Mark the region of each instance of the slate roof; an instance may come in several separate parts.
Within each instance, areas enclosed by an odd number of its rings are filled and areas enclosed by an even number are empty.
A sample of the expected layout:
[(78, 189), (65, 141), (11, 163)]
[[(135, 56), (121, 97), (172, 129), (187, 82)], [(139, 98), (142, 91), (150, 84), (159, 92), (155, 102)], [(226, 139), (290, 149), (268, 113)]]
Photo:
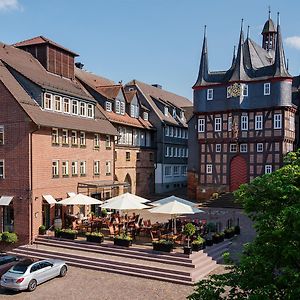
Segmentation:
[(262, 34), (267, 33), (275, 33), (277, 32), (274, 24), (272, 19), (270, 18), (269, 18), (264, 25), (262, 32)]
[(14, 47), (21, 48), (28, 46), (35, 45), (44, 44), (48, 44), (60, 49), (64, 50), (64, 51), (69, 53), (73, 55), (74, 56), (79, 56), (78, 54), (66, 48), (47, 38), (43, 36), (39, 36), (29, 39), (13, 44)]

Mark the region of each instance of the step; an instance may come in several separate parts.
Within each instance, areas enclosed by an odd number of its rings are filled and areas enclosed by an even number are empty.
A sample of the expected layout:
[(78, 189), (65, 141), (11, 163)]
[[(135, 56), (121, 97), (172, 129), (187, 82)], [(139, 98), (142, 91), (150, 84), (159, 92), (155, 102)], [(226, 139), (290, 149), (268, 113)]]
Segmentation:
[[(169, 282), (177, 284), (186, 285), (194, 285), (193, 281), (187, 280), (175, 279), (171, 277), (160, 277), (159, 275), (139, 274), (133, 272), (120, 270), (116, 270), (105, 267), (102, 267), (90, 265), (80, 262), (73, 262), (66, 260), (65, 260), (69, 266), (72, 266), (81, 268), (85, 268), (94, 270), (120, 274), (128, 276), (131, 276), (144, 278)], [(36, 258), (41, 259), (49, 258), (49, 256), (41, 254), (31, 254), (27, 253), (27, 254), (22, 253), (23, 256)], [(10, 251), (9, 254), (14, 255), (19, 255), (21, 254), (17, 251)]]
[(198, 268), (194, 271), (191, 274), (192, 280), (195, 281), (199, 280), (199, 279), (204, 277), (219, 266), (217, 264), (216, 262), (212, 260), (211, 262), (204, 265)]
[(71, 254), (67, 253), (60, 253), (52, 251), (37, 250), (30, 248), (24, 248), (26, 249), (20, 247), (16, 250), (21, 254), (32, 255), (42, 255), (49, 258), (57, 258), (65, 260), (67, 262), (79, 262), (83, 263), (87, 265), (97, 265), (98, 267), (102, 267), (116, 270), (129, 271), (133, 272), (137, 274), (157, 275), (161, 277), (180, 279), (179, 280), (191, 281), (190, 272), (184, 272), (167, 269), (152, 267), (141, 265), (135, 264), (121, 263), (116, 261), (112, 261), (97, 259), (93, 259), (92, 261), (90, 257), (85, 257)]
[(137, 254), (134, 252), (130, 253), (129, 251), (124, 253), (115, 248), (109, 249), (96, 245), (90, 245), (78, 243), (70, 242), (57, 242), (40, 240), (36, 240), (35, 243), (37, 245), (51, 246), (59, 248), (70, 249), (74, 250), (74, 249), (92, 253), (111, 255), (113, 256), (120, 257), (136, 259), (142, 259), (146, 261), (152, 262), (156, 262), (174, 265), (193, 268), (194, 266), (191, 261), (189, 262), (183, 261), (179, 261), (171, 257), (167, 257), (163, 255), (159, 255), (155, 254), (153, 255), (145, 253), (143, 254)]

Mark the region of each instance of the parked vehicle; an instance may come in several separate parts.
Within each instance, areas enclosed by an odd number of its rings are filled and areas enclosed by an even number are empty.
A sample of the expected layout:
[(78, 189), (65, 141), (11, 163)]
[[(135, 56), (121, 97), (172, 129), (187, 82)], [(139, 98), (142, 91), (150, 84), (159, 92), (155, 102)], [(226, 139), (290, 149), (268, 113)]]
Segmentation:
[(0, 258), (0, 277), (5, 273), (13, 266), (19, 262), (19, 257), (10, 255), (1, 255)]
[(8, 289), (20, 291), (24, 290), (33, 291), (36, 289), (37, 285), (54, 278), (58, 276), (63, 277), (67, 274), (67, 266), (65, 262), (60, 260), (55, 260), (53, 259), (36, 261), (32, 259), (26, 259), (18, 263), (5, 273), (1, 278), (1, 286)]

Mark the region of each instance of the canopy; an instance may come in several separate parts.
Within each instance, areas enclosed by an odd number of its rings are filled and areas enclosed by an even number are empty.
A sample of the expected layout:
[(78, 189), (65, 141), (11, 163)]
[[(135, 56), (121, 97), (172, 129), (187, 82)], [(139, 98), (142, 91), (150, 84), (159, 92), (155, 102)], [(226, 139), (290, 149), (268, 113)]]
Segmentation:
[(69, 192), (67, 193), (68, 197), (76, 196), (75, 195), (77, 194), (74, 192)]
[(101, 208), (115, 209), (118, 210), (137, 210), (147, 208), (149, 207), (147, 206), (142, 203), (141, 203), (132, 197), (132, 198), (128, 196), (122, 197), (121, 197), (118, 196), (111, 199), (101, 206)]
[(140, 203), (146, 203), (151, 201), (149, 200), (148, 200), (139, 196), (126, 192), (127, 193), (122, 194), (107, 200), (105, 203), (110, 203), (108, 202), (124, 199), (126, 202), (129, 199), (131, 199)]
[(197, 206), (198, 204), (175, 196), (173, 195), (168, 197), (152, 202), (151, 205), (156, 206), (162, 205), (167, 203), (175, 201), (191, 206)]
[(53, 196), (51, 195), (43, 195), (42, 198), (47, 202), (49, 203), (47, 204), (56, 204), (57, 202)]
[(77, 194), (77, 195), (70, 197), (69, 197), (58, 202), (57, 203), (57, 204), (68, 205), (90, 205), (97, 204), (99, 205), (103, 203), (103, 202), (97, 199), (81, 194)]
[(15, 196), (1, 196), (0, 199), (0, 206), (9, 206), (10, 203), (14, 197)]
[(197, 209), (199, 208), (192, 207), (189, 205), (184, 204), (176, 200), (175, 201), (169, 202), (165, 204), (149, 209), (150, 212), (153, 213), (157, 213), (174, 215), (189, 214), (193, 214), (202, 212), (204, 211)]

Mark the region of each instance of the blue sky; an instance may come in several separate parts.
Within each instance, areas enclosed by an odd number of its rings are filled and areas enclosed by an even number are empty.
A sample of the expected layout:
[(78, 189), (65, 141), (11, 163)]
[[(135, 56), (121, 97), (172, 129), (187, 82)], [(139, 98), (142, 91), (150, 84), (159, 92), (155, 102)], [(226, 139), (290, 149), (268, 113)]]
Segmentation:
[(289, 60), (289, 70), (294, 75), (298, 75), (300, 71), (300, 2), (296, 1), (232, 0), (223, 1), (183, 0), (84, 0), (0, 0), (0, 41), (9, 44), (39, 35), (44, 35), (81, 55), (77, 60), (82, 62), (88, 70), (116, 81), (127, 82), (132, 79), (136, 79), (149, 83), (159, 83), (166, 89), (192, 99), (192, 86), (196, 80), (203, 35), (203, 26), (207, 24), (208, 30), (209, 62), (211, 70), (220, 70), (228, 68), (232, 58), (233, 47), (238, 41), (241, 18), (244, 18), (245, 30), (250, 25), (251, 38), (261, 44), (261, 31), (268, 14), (268, 6), (271, 5), (272, 17), (276, 22), (276, 12), (280, 10), (282, 34), (285, 39), (285, 52)]

